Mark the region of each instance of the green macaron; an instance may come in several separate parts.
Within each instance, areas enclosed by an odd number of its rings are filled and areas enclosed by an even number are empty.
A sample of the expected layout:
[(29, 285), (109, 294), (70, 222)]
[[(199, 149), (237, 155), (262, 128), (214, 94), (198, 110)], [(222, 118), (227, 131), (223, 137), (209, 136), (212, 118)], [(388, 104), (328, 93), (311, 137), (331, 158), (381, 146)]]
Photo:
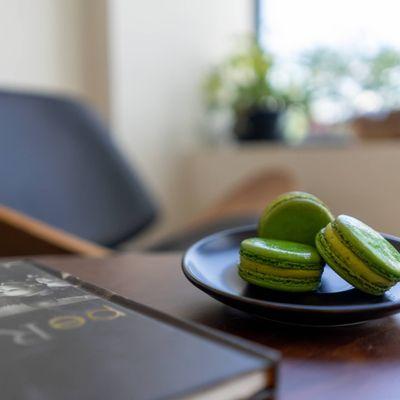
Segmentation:
[(302, 243), (314, 246), (316, 234), (324, 227), (334, 219), (330, 211), (324, 203), (312, 194), (301, 192), (289, 192), (281, 195), (268, 205), (260, 218), (258, 228), (258, 236), (260, 237), (284, 240)]
[(311, 291), (317, 289), (319, 285), (323, 268), (323, 261), (317, 251), (313, 246), (287, 241), (273, 239), (259, 238), (248, 238), (242, 242), (240, 246), (240, 263), (238, 269), (240, 277), (251, 284), (275, 290), (294, 292), (302, 292)]
[(319, 252), (331, 268), (337, 272), (341, 277), (355, 287), (364, 292), (375, 295), (380, 295), (389, 289), (400, 280), (400, 254), (384, 237), (367, 225), (353, 217), (341, 215), (317, 234), (316, 239), (316, 245)]

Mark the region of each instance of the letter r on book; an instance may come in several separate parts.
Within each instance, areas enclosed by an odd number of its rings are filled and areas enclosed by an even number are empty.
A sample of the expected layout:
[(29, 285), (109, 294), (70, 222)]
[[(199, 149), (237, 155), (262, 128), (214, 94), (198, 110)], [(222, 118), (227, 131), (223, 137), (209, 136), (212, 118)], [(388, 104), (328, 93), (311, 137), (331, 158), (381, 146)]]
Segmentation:
[(15, 344), (25, 346), (33, 345), (43, 340), (51, 340), (51, 336), (41, 329), (32, 323), (24, 324), (25, 329), (0, 329), (0, 336), (8, 336), (12, 339)]

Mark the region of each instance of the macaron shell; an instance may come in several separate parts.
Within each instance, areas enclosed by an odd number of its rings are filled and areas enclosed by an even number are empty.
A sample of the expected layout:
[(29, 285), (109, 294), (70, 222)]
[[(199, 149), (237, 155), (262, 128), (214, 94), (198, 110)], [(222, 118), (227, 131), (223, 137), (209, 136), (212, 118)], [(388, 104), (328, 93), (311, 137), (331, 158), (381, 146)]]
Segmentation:
[(332, 225), (335, 231), (343, 242), (349, 248), (374, 270), (378, 273), (391, 279), (400, 280), (400, 254), (385, 238), (372, 228), (355, 218), (341, 214)]
[(290, 241), (308, 244), (314, 247), (315, 239), (315, 234), (333, 220), (333, 216), (321, 200), (310, 194), (302, 192), (290, 192), (280, 196), (267, 207), (260, 219), (258, 229), (258, 235), (261, 237), (285, 240)]
[(373, 295), (381, 295), (391, 287), (394, 283), (378, 275), (373, 271), (359, 258), (343, 245), (341, 246), (337, 246), (337, 242), (333, 241), (329, 233), (329, 226), (325, 229), (324, 229), (319, 232), (316, 237), (316, 245), (318, 250), (329, 266), (340, 276), (352, 285), (360, 290)]
[(262, 262), (268, 263), (270, 261), (274, 264), (281, 263), (282, 267), (284, 267), (286, 263), (289, 267), (296, 267), (297, 264), (300, 268), (310, 266), (316, 266), (318, 269), (322, 263), (322, 259), (314, 247), (300, 243), (291, 242), (279, 240), (262, 238), (247, 238), (241, 244), (240, 251), (248, 256), (248, 257), (257, 258)]
[(316, 290), (320, 284), (320, 279), (304, 279), (286, 278), (282, 278), (252, 271), (245, 270), (239, 266), (239, 274), (241, 278), (250, 283), (258, 286), (263, 287), (274, 290), (292, 292), (304, 292)]

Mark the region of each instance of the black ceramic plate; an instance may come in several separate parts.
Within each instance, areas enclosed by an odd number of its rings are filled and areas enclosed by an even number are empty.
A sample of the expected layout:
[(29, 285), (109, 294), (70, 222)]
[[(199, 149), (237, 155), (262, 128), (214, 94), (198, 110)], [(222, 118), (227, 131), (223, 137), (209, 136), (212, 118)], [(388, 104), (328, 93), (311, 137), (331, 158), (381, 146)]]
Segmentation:
[[(228, 305), (249, 313), (272, 320), (293, 324), (326, 326), (352, 324), (379, 318), (393, 314), (400, 311), (400, 283), (382, 296), (367, 295), (352, 287), (326, 266), (322, 278), (322, 283), (318, 291), (299, 294), (273, 291), (248, 284), (238, 276), (237, 271), (239, 244), (245, 238), (255, 236), (255, 227), (250, 226), (224, 231), (208, 236), (191, 246), (183, 258), (183, 272), (190, 281), (200, 289), (216, 299)], [(400, 251), (400, 239), (389, 235), (384, 236)]]

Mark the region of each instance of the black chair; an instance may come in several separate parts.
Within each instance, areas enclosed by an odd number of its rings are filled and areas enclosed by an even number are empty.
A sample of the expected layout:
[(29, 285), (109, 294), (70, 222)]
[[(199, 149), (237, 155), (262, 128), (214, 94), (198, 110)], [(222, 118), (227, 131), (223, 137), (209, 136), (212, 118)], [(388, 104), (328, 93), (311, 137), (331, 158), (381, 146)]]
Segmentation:
[(113, 247), (125, 240), (133, 237), (151, 223), (156, 214), (156, 206), (137, 175), (129, 167), (113, 143), (109, 132), (92, 111), (78, 101), (64, 98), (4, 91), (0, 91), (0, 203), (13, 208), (44, 222), (104, 246)]

